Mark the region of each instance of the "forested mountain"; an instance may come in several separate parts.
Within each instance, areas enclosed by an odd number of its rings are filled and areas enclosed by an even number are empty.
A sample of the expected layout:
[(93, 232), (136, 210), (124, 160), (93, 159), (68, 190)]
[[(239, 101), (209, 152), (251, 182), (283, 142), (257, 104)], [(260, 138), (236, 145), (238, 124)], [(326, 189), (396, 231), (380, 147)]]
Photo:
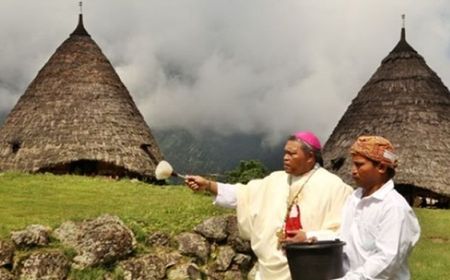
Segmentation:
[(241, 160), (259, 160), (270, 170), (282, 169), (283, 142), (275, 147), (265, 147), (262, 143), (263, 136), (259, 135), (250, 135), (236, 134), (229, 136), (225, 136), (212, 133), (207, 134), (201, 137), (197, 137), (184, 130), (154, 130), (153, 128), (152, 133), (157, 138), (157, 142), (166, 160), (170, 162), (177, 171), (181, 173), (204, 174), (218, 173), (221, 174), (232, 169), (238, 165)]

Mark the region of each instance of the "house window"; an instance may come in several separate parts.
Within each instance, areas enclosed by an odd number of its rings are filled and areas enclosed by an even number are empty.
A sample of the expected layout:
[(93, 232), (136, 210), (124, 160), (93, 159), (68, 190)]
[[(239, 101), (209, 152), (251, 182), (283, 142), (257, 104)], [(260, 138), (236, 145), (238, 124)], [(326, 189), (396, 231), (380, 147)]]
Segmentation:
[(16, 154), (21, 147), (21, 141), (17, 139), (16, 139), (9, 141), (9, 143), (11, 147), (12, 152), (15, 154)]
[(337, 157), (339, 158), (332, 159), (331, 162), (331, 166), (333, 170), (333, 171), (337, 171), (341, 168), (345, 161), (345, 158), (343, 157)]

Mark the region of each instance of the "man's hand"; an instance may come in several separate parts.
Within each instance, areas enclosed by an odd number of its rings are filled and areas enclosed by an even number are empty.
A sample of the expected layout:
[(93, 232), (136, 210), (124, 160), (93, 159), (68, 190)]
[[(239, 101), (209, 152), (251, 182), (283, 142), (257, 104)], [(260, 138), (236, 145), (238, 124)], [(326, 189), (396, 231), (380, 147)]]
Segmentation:
[(312, 243), (317, 241), (317, 239), (318, 238), (314, 237), (307, 238), (306, 233), (305, 231), (299, 230), (300, 231), (291, 232), (287, 233), (292, 237), (287, 237), (283, 240), (281, 240), (281, 242), (286, 243), (298, 243), (305, 242)]
[(187, 175), (185, 179), (185, 183), (191, 190), (196, 191), (202, 191), (206, 189), (208, 189), (208, 185), (210, 185), (210, 181), (200, 176), (188, 175)]
[(185, 178), (185, 183), (191, 190), (196, 191), (205, 191), (205, 190), (209, 191), (212, 195), (217, 195), (218, 191), (218, 186), (217, 182), (210, 180), (207, 179), (203, 177), (194, 175), (187, 175)]

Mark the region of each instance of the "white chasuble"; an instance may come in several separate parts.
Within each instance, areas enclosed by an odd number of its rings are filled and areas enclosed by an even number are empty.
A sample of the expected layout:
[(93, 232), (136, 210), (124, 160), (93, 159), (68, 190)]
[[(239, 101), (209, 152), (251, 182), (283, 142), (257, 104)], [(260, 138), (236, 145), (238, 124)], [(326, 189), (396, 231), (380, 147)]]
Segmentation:
[[(250, 240), (252, 248), (258, 258), (258, 279), (269, 280), (286, 280), (291, 279), (286, 257), (283, 251), (278, 248), (278, 239), (276, 234), (283, 226), (287, 210), (288, 200), (302, 188), (297, 199), (301, 215), (301, 223), (308, 236), (315, 235), (319, 237), (330, 233), (334, 235), (340, 226), (342, 208), (347, 197), (353, 190), (338, 177), (322, 168), (312, 170), (301, 177), (290, 186), (290, 179), (288, 174), (283, 171), (274, 172), (265, 178), (251, 181), (246, 185), (238, 184), (237, 195), (237, 215), (240, 233), (243, 238)], [(304, 184), (311, 172), (315, 172), (305, 185)]]

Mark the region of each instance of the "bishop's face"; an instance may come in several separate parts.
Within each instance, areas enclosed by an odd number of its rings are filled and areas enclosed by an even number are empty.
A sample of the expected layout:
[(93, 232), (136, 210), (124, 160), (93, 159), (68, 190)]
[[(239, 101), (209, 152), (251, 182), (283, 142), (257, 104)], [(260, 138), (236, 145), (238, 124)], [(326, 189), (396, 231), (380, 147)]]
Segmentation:
[(287, 173), (295, 176), (299, 176), (311, 170), (314, 165), (314, 156), (310, 153), (305, 153), (302, 148), (300, 142), (295, 140), (288, 140), (285, 145), (284, 150), (284, 156), (283, 161), (284, 165), (284, 169)]

